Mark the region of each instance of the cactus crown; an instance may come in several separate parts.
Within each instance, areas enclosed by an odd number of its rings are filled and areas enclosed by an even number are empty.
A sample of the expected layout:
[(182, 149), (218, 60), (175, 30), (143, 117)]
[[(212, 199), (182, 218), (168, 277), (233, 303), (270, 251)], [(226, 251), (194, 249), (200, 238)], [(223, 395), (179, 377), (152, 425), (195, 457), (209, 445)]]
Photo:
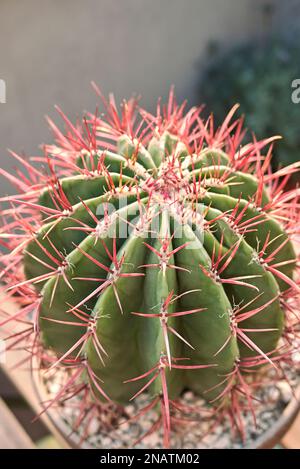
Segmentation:
[(185, 388), (192, 390), (231, 415), (238, 412), (237, 399), (246, 399), (251, 412), (251, 380), (261, 365), (268, 364), (275, 367), (289, 356), (288, 340), (291, 330), (292, 302), (299, 289), (293, 276), (296, 265), (296, 257), (291, 241), (298, 219), (298, 203), (295, 191), (283, 192), (289, 176), (297, 169), (295, 164), (273, 175), (270, 171), (272, 145), (264, 156), (260, 152), (276, 138), (240, 146), (244, 133), (241, 120), (233, 120), (234, 107), (221, 127), (214, 131), (212, 116), (206, 122), (200, 117), (201, 109), (193, 108), (185, 114), (185, 105), (177, 105), (172, 90), (167, 105), (158, 104), (156, 116), (139, 108), (135, 100), (124, 102), (120, 114), (112, 97), (108, 102), (101, 96), (106, 107), (106, 117), (90, 115), (74, 126), (58, 108), (67, 128), (64, 134), (48, 119), (56, 138), (56, 145), (45, 145), (43, 158), (32, 158), (42, 163), (41, 169), (13, 153), (27, 172), (12, 176), (2, 171), (22, 194), (5, 198), (12, 206), (3, 210), (2, 243), (8, 251), (2, 258), (4, 268), (2, 277), (8, 284), (8, 295), (16, 295), (22, 306), (18, 314), (3, 320), (2, 325), (13, 319), (31, 324), (20, 335), (32, 344), (32, 353), (43, 357), (50, 367), (67, 367), (71, 376), (65, 389), (76, 380), (91, 392), (94, 401), (104, 406), (108, 400), (123, 405), (142, 393), (148, 393), (151, 406), (158, 405), (167, 446), (172, 422), (172, 410)]

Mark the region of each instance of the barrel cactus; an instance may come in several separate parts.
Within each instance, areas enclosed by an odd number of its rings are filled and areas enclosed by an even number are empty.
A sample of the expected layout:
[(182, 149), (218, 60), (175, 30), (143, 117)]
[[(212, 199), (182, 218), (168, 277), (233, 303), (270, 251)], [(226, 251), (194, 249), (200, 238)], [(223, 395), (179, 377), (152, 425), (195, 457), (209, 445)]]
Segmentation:
[(76, 380), (102, 408), (109, 403), (124, 406), (142, 393), (149, 396), (148, 408), (156, 407), (168, 447), (174, 409), (179, 409), (182, 392), (188, 388), (225, 414), (241, 429), (239, 399), (243, 400), (243, 411), (252, 412), (252, 382), (262, 366), (268, 364), (276, 369), (291, 353), (291, 335), (295, 321), (292, 302), (300, 290), (295, 277), (296, 257), (291, 238), (297, 233), (298, 213), (297, 191), (283, 192), (290, 174), (297, 170), (297, 164), (271, 174), (270, 163), (274, 138), (241, 146), (243, 135), (241, 119), (234, 120), (234, 107), (220, 128), (214, 130), (212, 116), (204, 123), (199, 107), (185, 113), (185, 105), (177, 105), (172, 90), (167, 105), (158, 104), (157, 113), (153, 115), (140, 108), (135, 100), (124, 101), (119, 112), (112, 96), (107, 102), (96, 88), (106, 107), (105, 115), (88, 115), (78, 124), (74, 124), (58, 109), (67, 129), (63, 132), (48, 118), (56, 139), (55, 145), (44, 145), (42, 156), (28, 159), (12, 154), (24, 167), (15, 177), (1, 170), (18, 190), (18, 195), (1, 198), (8, 206), (3, 207), (1, 239), (4, 247), (2, 280), (7, 283), (7, 295), (13, 296), (21, 306), (18, 312), (2, 319), (2, 328), (12, 321), (27, 325), (25, 329), (11, 336), (13, 349), (22, 339), (50, 369), (66, 367), (69, 379), (54, 401), (62, 400), (68, 387)]

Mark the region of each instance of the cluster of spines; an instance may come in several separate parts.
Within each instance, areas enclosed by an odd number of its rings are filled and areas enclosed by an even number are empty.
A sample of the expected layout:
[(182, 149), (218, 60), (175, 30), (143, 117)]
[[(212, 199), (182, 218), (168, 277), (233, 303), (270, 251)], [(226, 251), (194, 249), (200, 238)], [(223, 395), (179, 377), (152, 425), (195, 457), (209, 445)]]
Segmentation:
[[(63, 399), (64, 392), (84, 374), (90, 379), (80, 385), (76, 392), (81, 392), (89, 387), (92, 393), (110, 402), (109, 394), (104, 389), (101, 380), (90, 365), (83, 351), (90, 340), (101, 364), (107, 354), (96, 333), (98, 317), (89, 315), (82, 308), (90, 299), (99, 295), (111, 285), (121, 315), (124, 309), (114, 282), (118, 279), (145, 276), (144, 269), (155, 269), (165, 275), (168, 270), (188, 270), (174, 263), (174, 256), (187, 247), (188, 242), (172, 247), (173, 235), (167, 229), (156, 235), (157, 245), (142, 242), (152, 260), (149, 264), (141, 262), (137, 271), (122, 270), (126, 255), (118, 256), (118, 236), (112, 236), (110, 246), (100, 237), (115, 220), (105, 209), (101, 223), (84, 199), (83, 181), (98, 178), (105, 187), (103, 196), (106, 201), (132, 195), (140, 212), (140, 232), (147, 231), (150, 222), (163, 216), (163, 208), (156, 212), (152, 205), (159, 203), (162, 208), (165, 194), (173, 191), (172, 214), (182, 219), (198, 217), (198, 200), (205, 200), (206, 206), (200, 217), (204, 220), (203, 233), (217, 229), (218, 224), (225, 222), (237, 236), (230, 249), (224, 250), (224, 239), (222, 233), (218, 243), (212, 243), (211, 266), (200, 265), (202, 272), (220, 283), (246, 287), (257, 291), (257, 296), (246, 304), (241, 303), (233, 306), (230, 321), (230, 335), (215, 353), (215, 357), (224, 350), (232, 337), (237, 337), (252, 353), (247, 357), (237, 359), (232, 370), (204, 393), (216, 392), (210, 402), (220, 402), (219, 407), (228, 413), (243, 434), (241, 415), (245, 405), (252, 413), (253, 403), (252, 390), (244, 376), (257, 369), (257, 365), (271, 362), (273, 366), (288, 359), (293, 350), (288, 345), (298, 333), (298, 317), (290, 299), (299, 291), (298, 283), (285, 272), (285, 267), (294, 266), (295, 260), (289, 259), (277, 262), (276, 258), (289, 241), (288, 237), (273, 248), (268, 234), (257, 248), (257, 258), (286, 288), (259, 307), (251, 306), (262, 293), (251, 283), (252, 275), (224, 276), (224, 272), (234, 259), (246, 234), (256, 236), (257, 227), (262, 225), (270, 214), (284, 226), (287, 233), (293, 236), (298, 234), (298, 190), (283, 191), (290, 175), (297, 170), (297, 165), (281, 170), (276, 174), (270, 173), (271, 146), (265, 158), (260, 153), (274, 138), (240, 147), (243, 136), (242, 123), (239, 119), (231, 123), (235, 108), (215, 133), (211, 116), (206, 123), (200, 118), (200, 109), (193, 109), (184, 115), (184, 106), (177, 106), (171, 91), (168, 105), (157, 107), (157, 114), (153, 116), (138, 107), (133, 100), (123, 104), (120, 117), (112, 97), (106, 105), (106, 120), (96, 115), (85, 118), (81, 127), (75, 126), (60, 112), (68, 128), (64, 135), (49, 119), (49, 123), (55, 134), (58, 146), (44, 146), (44, 156), (31, 159), (44, 163), (49, 169), (48, 173), (41, 172), (25, 159), (13, 153), (14, 157), (23, 164), (28, 176), (21, 170), (16, 177), (2, 172), (17, 188), (21, 195), (2, 199), (11, 206), (2, 210), (4, 226), (1, 236), (3, 245), (9, 252), (2, 258), (3, 266), (2, 277), (8, 285), (8, 295), (17, 295), (23, 307), (12, 316), (7, 317), (0, 323), (3, 327), (13, 320), (25, 324), (25, 329), (11, 336), (12, 348), (28, 337), (35, 353), (50, 361), (49, 370), (64, 364), (75, 371), (53, 402)], [(56, 359), (46, 357), (46, 351), (36, 341), (40, 330), (40, 308), (43, 298), (33, 287), (52, 278), (54, 282), (49, 304), (51, 308), (61, 277), (72, 293), (74, 289), (66, 273), (70, 267), (68, 256), (53, 243), (50, 234), (62, 220), (68, 220), (75, 216), (74, 206), (79, 199), (89, 223), (76, 218), (77, 226), (66, 226), (65, 230), (93, 234), (96, 243), (99, 239), (110, 261), (109, 268), (76, 245), (81, 255), (106, 272), (106, 278), (81, 276), (75, 280), (95, 282), (100, 284), (78, 302), (68, 304), (69, 319), (46, 318), (50, 322), (85, 330), (73, 344)], [(131, 398), (137, 397), (156, 381), (160, 380), (159, 393), (145, 410), (161, 404), (161, 413), (154, 429), (162, 422), (164, 430), (164, 444), (168, 445), (174, 409), (180, 408), (180, 404), (168, 394), (168, 374), (170, 370), (190, 370), (214, 367), (214, 363), (200, 364), (189, 364), (187, 358), (173, 356), (170, 344), (170, 335), (175, 336), (189, 348), (195, 348), (170, 322), (171, 318), (201, 313), (205, 308), (194, 308), (177, 311), (173, 305), (180, 296), (196, 293), (194, 288), (181, 293), (167, 292), (157, 312), (132, 311), (133, 316), (159, 319), (164, 346), (157, 363), (139, 375), (128, 378), (127, 383), (134, 383), (137, 390)], [(282, 346), (266, 353), (247, 335), (258, 330), (243, 327), (243, 321), (255, 316), (278, 300), (284, 305), (286, 323)], [(225, 185), (234, 187), (236, 183), (231, 174), (238, 170), (255, 173), (258, 181), (257, 187), (246, 202), (238, 196), (235, 205), (219, 212), (210, 200), (209, 187), (214, 186), (221, 195)], [(165, 136), (165, 154), (166, 168), (160, 179), (153, 177), (154, 170), (141, 150)], [(44, 274), (25, 279), (22, 267), (24, 249), (31, 259), (50, 271)], [(125, 166), (116, 161), (117, 179), (112, 178), (111, 160), (107, 164), (107, 153), (120, 149), (120, 142), (127, 153)], [(77, 189), (82, 191), (82, 198), (68, 193), (66, 178), (75, 173), (79, 175)], [(205, 169), (197, 155), (212, 151), (210, 170)], [(33, 242), (42, 250), (47, 260), (39, 258), (25, 248)], [(267, 185), (270, 195), (267, 201), (264, 197), (264, 189)], [(49, 226), (43, 233), (42, 242), (37, 235), (45, 226)], [(45, 187), (46, 203), (40, 194)], [(247, 210), (252, 210), (252, 217), (245, 217)], [(271, 328), (262, 328), (261, 333), (270, 332)], [(222, 164), (228, 158), (228, 167)]]

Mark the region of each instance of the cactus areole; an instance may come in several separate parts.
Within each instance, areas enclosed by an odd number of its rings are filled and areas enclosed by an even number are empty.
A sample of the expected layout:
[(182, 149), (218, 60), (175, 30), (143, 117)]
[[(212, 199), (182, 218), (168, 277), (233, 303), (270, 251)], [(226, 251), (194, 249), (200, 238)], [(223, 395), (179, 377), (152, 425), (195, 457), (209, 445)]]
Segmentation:
[[(292, 242), (299, 218), (297, 192), (283, 190), (289, 176), (297, 169), (297, 163), (274, 174), (269, 170), (274, 137), (242, 146), (244, 133), (240, 119), (234, 120), (234, 107), (220, 128), (214, 129), (212, 116), (205, 122), (198, 107), (185, 112), (185, 105), (177, 105), (172, 90), (166, 105), (158, 104), (156, 114), (147, 113), (134, 99), (122, 103), (119, 111), (112, 96), (107, 102), (96, 88), (105, 106), (105, 114), (88, 115), (79, 123), (74, 124), (57, 108), (66, 128), (61, 130), (48, 118), (49, 124), (55, 135), (55, 145), (44, 145), (42, 156), (27, 159), (11, 153), (24, 166), (13, 176), (1, 170), (17, 189), (19, 195), (2, 198), (6, 205), (2, 211), (3, 224), (1, 241), (6, 251), (2, 257), (2, 278), (7, 284), (7, 295), (15, 297), (21, 305), (14, 317), (5, 317), (1, 325), (14, 321), (22, 325), (21, 332), (10, 337), (13, 348), (21, 339), (31, 343), (31, 351), (52, 369), (66, 367), (69, 379), (64, 391), (76, 381), (101, 408), (108, 404), (125, 405), (144, 392), (150, 397), (148, 407), (156, 408), (167, 447), (172, 426), (174, 407), (179, 408), (183, 390), (190, 390), (224, 413), (236, 416), (241, 412), (238, 402), (243, 401), (243, 411), (252, 412), (252, 382), (267, 363), (277, 369), (282, 360), (287, 360), (292, 306), (288, 306), (298, 293), (299, 288), (295, 279), (296, 257)], [(64, 397), (62, 391), (55, 402)]]

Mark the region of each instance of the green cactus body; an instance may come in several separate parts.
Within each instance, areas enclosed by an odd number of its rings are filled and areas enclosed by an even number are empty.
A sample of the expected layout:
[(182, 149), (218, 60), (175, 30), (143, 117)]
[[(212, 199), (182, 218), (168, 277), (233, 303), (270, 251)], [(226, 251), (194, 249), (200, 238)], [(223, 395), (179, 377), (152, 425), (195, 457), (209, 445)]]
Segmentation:
[[(229, 169), (229, 159), (223, 152), (203, 150), (196, 158), (197, 169), (181, 147), (180, 160), (188, 176), (183, 173), (183, 183), (198, 184), (200, 190), (190, 194), (168, 182), (168, 170), (176, 174), (168, 161), (172, 148), (172, 135), (165, 133), (157, 144), (160, 154), (151, 141), (148, 150), (126, 136), (120, 136), (118, 165), (123, 157), (139, 167), (135, 178), (115, 173), (91, 177), (75, 175), (61, 180), (60, 184), (71, 206), (70, 212), (60, 219), (43, 225), (34, 240), (27, 246), (24, 259), (27, 279), (46, 275), (57, 266), (50, 257), (57, 258), (57, 253), (65, 253), (63, 266), (51, 278), (35, 283), (41, 294), (40, 327), (44, 344), (59, 354), (84, 355), (107, 395), (114, 401), (124, 404), (147, 382), (146, 378), (130, 381), (156, 366), (163, 356), (169, 395), (177, 398), (187, 386), (210, 399), (220, 393), (222, 377), (231, 372), (236, 362), (242, 358), (259, 355), (265, 356), (275, 349), (283, 329), (283, 314), (279, 301), (280, 289), (288, 288), (288, 284), (268, 271), (256, 250), (269, 237), (270, 244), (263, 254), (267, 257), (275, 251), (274, 261), (295, 260), (293, 247), (278, 222), (248, 203), (258, 190), (258, 183), (254, 176), (232, 171), (223, 182), (222, 178)], [(225, 216), (236, 207), (239, 213), (246, 207), (242, 221), (260, 218), (256, 230), (240, 234)], [(243, 321), (243, 328), (251, 331), (240, 336), (233, 330), (237, 306), (244, 307), (241, 315), (254, 308), (262, 308), (260, 312)], [(86, 327), (71, 311), (82, 310), (96, 320), (94, 334), (85, 343)], [(40, 197), (40, 203), (46, 210), (55, 207), (53, 191), (47, 188)], [(172, 368), (179, 357), (186, 357), (193, 368)], [(162, 393), (162, 384), (159, 376), (151, 384), (153, 394)], [(281, 266), (281, 271), (292, 280), (293, 263)], [(105, 213), (105, 203), (116, 209), (111, 214)], [(261, 200), (264, 206), (269, 200), (264, 188)], [(286, 240), (286, 244), (276, 253), (276, 248)], [(199, 364), (207, 367), (196, 369)], [(192, 206), (199, 204), (195, 212)], [(227, 163), (226, 167), (216, 162)]]

